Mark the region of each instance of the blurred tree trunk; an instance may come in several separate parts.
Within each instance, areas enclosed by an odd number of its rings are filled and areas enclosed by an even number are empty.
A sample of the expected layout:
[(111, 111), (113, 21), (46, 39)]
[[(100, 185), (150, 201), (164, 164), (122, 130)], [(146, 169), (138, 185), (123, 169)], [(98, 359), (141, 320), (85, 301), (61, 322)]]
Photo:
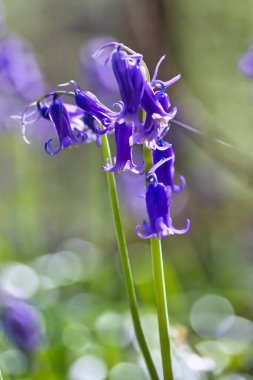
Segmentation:
[[(165, 54), (166, 50), (165, 46), (166, 44), (163, 32), (166, 30), (165, 25), (166, 25), (165, 16), (166, 14), (163, 0), (127, 0), (129, 10), (130, 20), (132, 27), (136, 44), (137, 50), (142, 53), (152, 75), (154, 69), (157, 62), (162, 55)], [(159, 69), (159, 78), (164, 79), (161, 65), (161, 73)]]

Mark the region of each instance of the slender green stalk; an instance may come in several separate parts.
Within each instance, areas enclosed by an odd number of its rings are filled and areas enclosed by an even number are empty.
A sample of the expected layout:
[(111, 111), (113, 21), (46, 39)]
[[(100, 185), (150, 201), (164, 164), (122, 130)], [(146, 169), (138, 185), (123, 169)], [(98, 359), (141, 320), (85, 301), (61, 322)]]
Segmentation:
[[(134, 287), (130, 264), (126, 243), (125, 237), (122, 225), (117, 194), (115, 178), (113, 172), (107, 172), (107, 179), (111, 204), (113, 215), (117, 238), (118, 246), (120, 254), (122, 267), (129, 300), (130, 305), (130, 309), (133, 321), (136, 337), (145, 360), (150, 376), (152, 380), (159, 380), (157, 373), (148, 348), (144, 335), (141, 324), (139, 315), (136, 295)], [(109, 145), (107, 135), (102, 135), (102, 148), (104, 159), (108, 158), (111, 160), (110, 148)]]
[[(163, 263), (161, 241), (160, 239), (152, 238), (150, 239), (151, 245), (152, 258), (156, 300), (159, 330), (160, 341), (162, 361), (163, 366), (164, 380), (173, 380), (172, 362), (171, 355), (169, 322), (166, 292), (164, 270)], [(145, 172), (147, 176), (147, 174), (152, 165), (152, 151), (144, 146), (143, 152), (144, 154), (145, 168)]]
[(151, 238), (151, 247), (152, 255), (153, 269), (155, 284), (155, 288), (157, 308), (159, 330), (160, 340), (162, 359), (164, 378), (164, 380), (173, 380), (173, 376), (171, 354), (170, 340), (169, 323), (167, 303), (165, 282), (163, 262), (162, 252), (161, 241), (160, 239)]

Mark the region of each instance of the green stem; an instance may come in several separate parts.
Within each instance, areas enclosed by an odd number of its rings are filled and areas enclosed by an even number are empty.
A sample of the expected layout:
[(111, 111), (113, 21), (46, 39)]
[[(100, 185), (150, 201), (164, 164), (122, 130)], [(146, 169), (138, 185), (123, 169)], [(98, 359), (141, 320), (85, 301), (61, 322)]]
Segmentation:
[[(162, 361), (163, 366), (164, 380), (173, 380), (172, 361), (171, 354), (168, 311), (166, 293), (165, 280), (163, 263), (161, 241), (160, 239), (152, 238), (150, 239), (151, 245), (152, 258), (153, 266), (153, 271), (155, 287), (155, 291), (157, 308), (159, 331), (161, 351)], [(145, 166), (145, 172), (146, 176), (153, 164), (152, 155), (152, 151), (144, 146), (143, 152), (144, 156)]]
[[(107, 172), (107, 179), (111, 204), (113, 215), (117, 238), (117, 241), (120, 254), (123, 273), (127, 290), (130, 305), (130, 309), (133, 321), (134, 328), (137, 339), (138, 342), (146, 363), (150, 376), (152, 380), (159, 380), (158, 376), (145, 339), (141, 324), (139, 315), (136, 295), (134, 287), (130, 264), (126, 243), (125, 237), (122, 225), (117, 194), (115, 178), (113, 172)], [(111, 155), (107, 135), (102, 135), (102, 148), (104, 159), (109, 158), (111, 161)]]
[(173, 376), (171, 354), (170, 340), (169, 323), (167, 303), (165, 282), (163, 262), (162, 253), (161, 240), (159, 239), (151, 238), (151, 249), (152, 253), (153, 269), (155, 284), (155, 288), (157, 308), (159, 330), (160, 340), (162, 359), (164, 378), (164, 380), (173, 380)]

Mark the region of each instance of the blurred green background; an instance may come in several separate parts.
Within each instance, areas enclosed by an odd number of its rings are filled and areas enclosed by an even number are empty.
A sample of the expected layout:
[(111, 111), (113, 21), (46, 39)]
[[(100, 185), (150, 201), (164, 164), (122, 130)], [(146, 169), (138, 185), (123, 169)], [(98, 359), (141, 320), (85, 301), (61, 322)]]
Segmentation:
[[(173, 143), (176, 156), (176, 174), (185, 176), (187, 183), (185, 190), (175, 199), (173, 207), (174, 225), (180, 228), (188, 216), (191, 220), (191, 228), (187, 235), (170, 237), (163, 240), (167, 287), (175, 350), (179, 365), (176, 380), (209, 379), (234, 380), (253, 379), (252, 267), (253, 251), (253, 157), (252, 153), (253, 81), (239, 74), (237, 61), (253, 41), (253, 2), (249, 0), (242, 2), (231, 0), (124, 0), (50, 0), (4, 0), (7, 29), (30, 41), (50, 91), (59, 84), (74, 78), (84, 86), (88, 79), (80, 73), (80, 47), (92, 38), (108, 35), (142, 53), (152, 73), (160, 55), (167, 54), (158, 78), (166, 80), (181, 72), (182, 80), (169, 90), (172, 101), (180, 109), (177, 118), (210, 136), (233, 144), (230, 148), (179, 127), (171, 127), (167, 138)], [(40, 310), (45, 337), (44, 343), (32, 359), (25, 356), (2, 332), (0, 336), (0, 365), (4, 379), (40, 379), (103, 380), (148, 379), (132, 331), (111, 214), (101, 151), (95, 144), (83, 144), (77, 149), (67, 150), (53, 157), (44, 152), (44, 143), (49, 137), (35, 123), (31, 130), (31, 145), (25, 144), (17, 122), (11, 119), (8, 128), (2, 128), (0, 144), (0, 222), (1, 288), (34, 304)], [(139, 239), (135, 233), (135, 225), (141, 223), (145, 216), (143, 204), (137, 193), (127, 198), (128, 185), (133, 179), (117, 177), (120, 190), (122, 213), (143, 321), (154, 356), (160, 366), (150, 252), (147, 242)], [(24, 103), (16, 112), (23, 112)]]

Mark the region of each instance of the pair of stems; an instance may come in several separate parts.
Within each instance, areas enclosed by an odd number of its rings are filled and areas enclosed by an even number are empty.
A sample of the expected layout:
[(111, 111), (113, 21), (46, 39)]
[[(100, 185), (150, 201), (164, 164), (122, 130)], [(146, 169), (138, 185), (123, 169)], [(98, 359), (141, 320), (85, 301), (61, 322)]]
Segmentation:
[[(148, 371), (152, 380), (160, 380), (157, 372), (148, 347), (145, 338), (142, 328), (138, 308), (137, 299), (135, 291), (131, 269), (127, 247), (123, 228), (120, 213), (119, 204), (114, 173), (107, 171), (107, 179), (110, 198), (118, 245), (120, 254), (123, 273), (128, 295), (135, 333), (139, 346), (144, 358)], [(151, 238), (151, 246), (153, 267), (155, 286), (158, 320), (160, 340), (164, 380), (173, 380), (170, 342), (169, 331), (169, 324), (166, 295), (161, 243), (160, 239)], [(107, 135), (102, 135), (102, 148), (104, 159), (111, 158), (110, 148)], [(144, 150), (144, 156), (147, 168), (152, 160), (150, 153)]]

